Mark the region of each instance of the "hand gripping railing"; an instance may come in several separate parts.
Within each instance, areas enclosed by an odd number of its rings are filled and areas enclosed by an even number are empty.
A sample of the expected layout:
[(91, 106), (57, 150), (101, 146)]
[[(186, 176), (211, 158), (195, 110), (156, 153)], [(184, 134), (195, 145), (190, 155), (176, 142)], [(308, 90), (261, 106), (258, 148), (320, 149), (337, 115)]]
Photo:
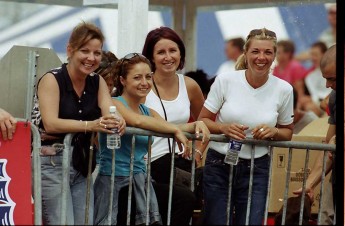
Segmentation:
[[(288, 172), (286, 176), (286, 187), (284, 197), (282, 224), (285, 224), (286, 211), (288, 194), (288, 188), (291, 168), (292, 152), (293, 149), (307, 149), (306, 155), (305, 168), (308, 166), (309, 158), (309, 151), (312, 150), (324, 151), (325, 150), (335, 152), (335, 145), (306, 142), (290, 141), (271, 141), (250, 139), (246, 139), (241, 142), (243, 143), (252, 145), (251, 160), (251, 166), (249, 184), (248, 200), (247, 204), (246, 225), (250, 224), (249, 223), (250, 210), (253, 180), (254, 166), (254, 149), (255, 145), (264, 145), (269, 147), (269, 152), (270, 156), (273, 156), (273, 147), (278, 147), (289, 148)], [(157, 136), (174, 138), (172, 134), (162, 134), (136, 128), (132, 128), (126, 127), (126, 133), (132, 134)], [(267, 224), (268, 208), (272, 175), (272, 157), (270, 161), (269, 177), (266, 202), (265, 205), (265, 211), (264, 224)], [(305, 183), (307, 176), (307, 170), (304, 174), (302, 189), (302, 194), (299, 220), (300, 224), (302, 223), (305, 189)], [(231, 191), (232, 186), (233, 169), (229, 176), (229, 190), (227, 212), (227, 218), (229, 221), (230, 213)], [(185, 133), (188, 139), (193, 140), (192, 145), (192, 163), (195, 160), (195, 140), (200, 140), (201, 137), (197, 138), (194, 134)], [(172, 171), (170, 179), (169, 200), (167, 225), (170, 223), (171, 200), (173, 180)], [(210, 141), (229, 142), (229, 138), (223, 135), (217, 135), (211, 134)], [(321, 183), (320, 196), (321, 201), (323, 190), (323, 183), (325, 175), (325, 165), (324, 163)], [(192, 164), (192, 176), (191, 190), (194, 191), (194, 181), (195, 165)], [(320, 202), (318, 224), (320, 223), (320, 213), (322, 209), (322, 202)], [(174, 163), (174, 158), (172, 158), (171, 169), (173, 169)], [(232, 164), (228, 166), (232, 169)], [(325, 157), (324, 162), (325, 164)]]
[[(290, 141), (267, 141), (251, 139), (246, 139), (241, 142), (243, 143), (252, 145), (252, 153), (248, 200), (246, 222), (248, 224), (250, 213), (251, 194), (252, 188), (254, 165), (254, 149), (255, 145), (265, 145), (270, 147), (270, 155), (272, 156), (273, 147), (278, 147), (289, 148), (288, 172), (286, 178), (286, 182), (287, 188), (285, 189), (283, 211), (282, 224), (286, 223), (285, 222), (288, 187), (289, 176), (290, 177), (292, 149), (307, 149), (305, 166), (308, 166), (309, 154), (309, 150), (330, 151), (335, 151), (335, 145), (315, 143)], [(69, 174), (71, 154), (71, 142), (74, 134), (67, 134), (64, 140), (65, 149), (63, 151), (63, 155), (62, 200), (61, 219), (66, 219), (66, 209), (67, 186), (69, 186)], [(42, 212), (41, 201), (41, 189), (40, 185), (41, 181), (41, 173), (40, 167), (34, 167), (34, 181), (35, 189), (34, 193), (35, 205), (35, 224), (41, 225)], [(137, 128), (127, 127), (126, 130), (126, 134), (153, 136), (171, 138), (175, 137), (171, 134), (163, 134)], [(39, 151), (41, 147), (39, 134), (37, 129), (35, 126), (31, 126), (34, 135), (33, 146), (34, 150), (33, 154), (34, 160), (34, 165), (40, 165)], [(173, 171), (170, 171), (170, 177), (167, 224), (170, 224), (171, 218), (172, 188), (173, 188)], [(269, 172), (268, 190), (266, 203), (264, 224), (267, 224), (268, 205), (270, 192), (272, 169), (272, 157)], [(185, 133), (186, 137), (192, 141), (192, 163), (194, 163), (195, 157), (195, 140), (201, 140), (201, 135), (198, 139), (194, 134)], [(211, 134), (210, 141), (227, 142), (230, 139), (223, 135), (217, 135)], [(228, 217), (229, 219), (230, 210), (232, 179), (233, 175), (230, 172), (229, 179), (229, 196), (227, 209)], [(128, 199), (127, 224), (129, 223), (130, 219), (131, 191), (132, 183), (130, 179)], [(134, 135), (132, 141), (131, 164), (131, 171), (130, 178), (133, 178), (133, 160), (135, 145), (135, 137)], [(192, 164), (191, 189), (193, 192), (194, 188), (195, 165)], [(149, 144), (148, 165), (148, 177), (151, 173), (150, 162), (151, 164), (151, 156), (150, 152), (151, 144)], [(302, 195), (300, 218), (300, 223), (302, 219), (303, 213), (304, 196)], [(323, 189), (323, 184), (325, 173), (323, 170), (321, 185), (320, 198), (321, 200)], [(113, 153), (112, 168), (112, 179), (115, 174), (114, 170), (115, 158), (115, 153)], [(149, 198), (148, 196), (146, 205), (147, 209), (146, 223), (148, 224), (149, 220), (148, 203)], [(305, 187), (306, 173), (305, 171), (303, 182), (303, 195), (305, 194)], [(111, 205), (110, 205), (108, 214), (109, 224), (111, 224)], [(171, 166), (171, 170), (173, 170), (174, 162), (174, 158), (172, 158)], [(319, 217), (322, 206), (322, 202), (320, 202)], [(111, 182), (113, 188), (114, 179)], [(113, 192), (111, 188), (111, 197)], [(112, 197), (110, 201), (112, 204)], [(318, 219), (319, 224), (320, 219)]]

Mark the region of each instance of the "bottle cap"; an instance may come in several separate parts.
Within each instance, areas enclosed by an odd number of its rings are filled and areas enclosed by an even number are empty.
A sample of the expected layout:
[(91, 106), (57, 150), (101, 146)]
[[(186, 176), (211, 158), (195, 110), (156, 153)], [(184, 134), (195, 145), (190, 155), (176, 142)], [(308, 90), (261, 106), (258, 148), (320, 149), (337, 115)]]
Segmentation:
[(111, 113), (115, 113), (116, 111), (116, 106), (110, 106), (109, 109), (110, 114)]

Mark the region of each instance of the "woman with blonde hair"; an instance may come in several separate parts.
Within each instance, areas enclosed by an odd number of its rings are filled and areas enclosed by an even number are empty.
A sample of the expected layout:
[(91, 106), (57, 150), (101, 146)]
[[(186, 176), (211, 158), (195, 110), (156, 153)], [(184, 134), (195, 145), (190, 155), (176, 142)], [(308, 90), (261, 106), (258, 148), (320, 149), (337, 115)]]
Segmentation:
[[(237, 61), (236, 67), (237, 71), (225, 73), (217, 76), (208, 95), (200, 114), (199, 119), (205, 122), (212, 134), (223, 134), (232, 139), (239, 141), (249, 138), (261, 140), (290, 140), (292, 136), (293, 122), (293, 90), (291, 85), (271, 74), (271, 66), (275, 58), (277, 49), (276, 45), (277, 41), (276, 33), (264, 28), (251, 30), (245, 41), (244, 52)], [(228, 148), (229, 143), (210, 141), (205, 163), (203, 180), (204, 198), (204, 223), (208, 225), (223, 225), (227, 224), (242, 225), (246, 224), (246, 220), (252, 150), (252, 144), (242, 144), (237, 165), (233, 166), (233, 178), (230, 211), (230, 221), (227, 223), (227, 209), (230, 166), (224, 161)], [(249, 225), (262, 225), (265, 207), (268, 183), (270, 158), (268, 154), (268, 146), (255, 145), (254, 156), (254, 169), (252, 193), (249, 220)]]

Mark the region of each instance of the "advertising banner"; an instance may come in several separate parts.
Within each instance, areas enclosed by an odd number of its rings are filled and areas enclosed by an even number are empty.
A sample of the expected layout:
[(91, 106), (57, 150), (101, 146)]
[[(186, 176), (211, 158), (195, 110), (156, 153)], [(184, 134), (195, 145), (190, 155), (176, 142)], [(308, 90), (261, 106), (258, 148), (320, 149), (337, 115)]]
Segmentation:
[(32, 194), (31, 185), (31, 131), (29, 123), (21, 122), (17, 123), (16, 131), (12, 140), (3, 141), (1, 134), (0, 139), (0, 225), (26, 225), (33, 224), (33, 211), (31, 198)]

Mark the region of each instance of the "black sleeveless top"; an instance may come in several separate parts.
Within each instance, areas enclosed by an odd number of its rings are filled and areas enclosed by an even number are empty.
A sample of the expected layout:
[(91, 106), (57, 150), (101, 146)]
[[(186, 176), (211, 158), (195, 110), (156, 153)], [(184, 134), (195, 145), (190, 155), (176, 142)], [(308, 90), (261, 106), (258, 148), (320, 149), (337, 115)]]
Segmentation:
[[(93, 73), (87, 76), (84, 90), (81, 97), (79, 97), (73, 88), (72, 82), (68, 73), (66, 66), (68, 64), (63, 64), (60, 68), (53, 69), (46, 73), (52, 73), (56, 79), (58, 83), (60, 93), (59, 108), (59, 112), (58, 117), (62, 119), (73, 119), (82, 121), (86, 120), (90, 121), (99, 118), (101, 115), (101, 110), (98, 105), (99, 74)], [(34, 108), (32, 112), (32, 121), (39, 129), (40, 133), (45, 133), (44, 127), (42, 122), (38, 104), (37, 89), (34, 100)], [(66, 134), (48, 134), (59, 138), (53, 141), (47, 140), (42, 140), (42, 145), (46, 145), (58, 142), (62, 144), (63, 139)], [(38, 87), (40, 81), (39, 79), (37, 87)]]

